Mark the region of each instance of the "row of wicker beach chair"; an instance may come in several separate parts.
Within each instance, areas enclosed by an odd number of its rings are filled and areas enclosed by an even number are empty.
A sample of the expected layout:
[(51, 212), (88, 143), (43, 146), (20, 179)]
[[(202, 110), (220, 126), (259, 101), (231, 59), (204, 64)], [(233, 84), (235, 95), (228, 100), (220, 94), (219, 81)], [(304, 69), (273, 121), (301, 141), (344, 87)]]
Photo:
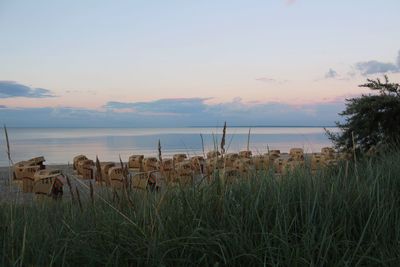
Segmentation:
[[(181, 185), (189, 185), (201, 182), (211, 182), (217, 173), (224, 181), (228, 183), (238, 179), (241, 177), (248, 176), (256, 172), (273, 170), (276, 175), (282, 175), (299, 168), (304, 168), (306, 165), (306, 157), (302, 148), (292, 148), (289, 153), (282, 153), (278, 150), (272, 150), (263, 155), (252, 155), (251, 151), (241, 151), (238, 153), (230, 153), (222, 155), (217, 151), (211, 151), (207, 153), (206, 157), (200, 156), (195, 156), (188, 158), (186, 154), (176, 154), (171, 158), (161, 159), (154, 157), (146, 157), (143, 155), (133, 155), (129, 157), (127, 164), (108, 162), (97, 163), (83, 155), (76, 156), (73, 160), (74, 169), (79, 177), (83, 179), (94, 179), (98, 184), (107, 185), (117, 189), (127, 185), (133, 188), (145, 189), (150, 187), (153, 188), (159, 188), (168, 185), (180, 184)], [(346, 158), (344, 154), (336, 153), (333, 148), (326, 147), (321, 149), (321, 153), (314, 153), (307, 155), (310, 161), (309, 165), (313, 173), (321, 169), (337, 165), (339, 159)]]
[[(341, 159), (349, 159), (350, 155), (343, 153), (336, 153), (333, 148), (327, 147), (321, 149), (320, 153), (305, 154), (303, 148), (293, 148), (287, 153), (282, 153), (278, 150), (272, 150), (262, 155), (253, 155), (251, 151), (245, 150), (238, 153), (230, 153), (221, 155), (219, 151), (210, 151), (204, 156), (194, 156), (189, 158), (186, 154), (176, 154), (171, 158), (146, 157), (142, 155), (131, 155), (126, 164), (122, 163), (96, 161), (89, 159), (84, 155), (79, 155), (73, 158), (73, 170), (80, 179), (94, 180), (97, 185), (108, 186), (114, 189), (130, 188), (128, 189), (158, 190), (171, 185), (180, 185), (184, 186), (210, 182), (216, 177), (220, 177), (224, 183), (231, 183), (242, 178), (248, 178), (258, 172), (267, 172), (271, 171), (278, 176), (284, 175), (297, 169), (308, 167), (314, 172), (327, 168), (336, 166)], [(65, 177), (60, 170), (46, 168), (44, 164), (44, 157), (37, 157), (26, 161), (17, 162), (14, 166), (13, 175), (14, 181), (20, 184), (23, 192), (32, 192), (38, 195), (45, 195), (57, 198), (62, 195)]]

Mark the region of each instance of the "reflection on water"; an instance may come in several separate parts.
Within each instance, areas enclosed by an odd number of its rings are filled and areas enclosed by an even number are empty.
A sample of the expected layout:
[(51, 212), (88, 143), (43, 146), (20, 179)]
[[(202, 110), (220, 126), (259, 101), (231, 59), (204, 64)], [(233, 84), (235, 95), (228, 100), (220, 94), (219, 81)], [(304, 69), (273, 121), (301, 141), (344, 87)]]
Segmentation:
[[(48, 164), (70, 163), (76, 154), (84, 154), (93, 159), (98, 155), (100, 160), (119, 161), (119, 154), (124, 161), (132, 154), (143, 154), (148, 156), (157, 154), (157, 143), (160, 138), (164, 158), (176, 153), (186, 153), (191, 156), (202, 154), (202, 142), (200, 137), (202, 133), (206, 152), (213, 149), (215, 144), (220, 144), (222, 128), (10, 128), (8, 130), (13, 161), (18, 161), (41, 155), (45, 156)], [(302, 147), (307, 152), (315, 152), (326, 146), (330, 146), (330, 142), (326, 136), (323, 128), (309, 127), (259, 127), (251, 129), (250, 148), (255, 154), (264, 153), (269, 149), (279, 149), (285, 153), (292, 147)], [(234, 127), (227, 129), (226, 146), (228, 152), (235, 152), (246, 148), (249, 128)], [(3, 147), (0, 154), (0, 166), (6, 166), (8, 162), (3, 141)], [(336, 132), (336, 127), (328, 129)], [(2, 139), (4, 140), (4, 133)]]

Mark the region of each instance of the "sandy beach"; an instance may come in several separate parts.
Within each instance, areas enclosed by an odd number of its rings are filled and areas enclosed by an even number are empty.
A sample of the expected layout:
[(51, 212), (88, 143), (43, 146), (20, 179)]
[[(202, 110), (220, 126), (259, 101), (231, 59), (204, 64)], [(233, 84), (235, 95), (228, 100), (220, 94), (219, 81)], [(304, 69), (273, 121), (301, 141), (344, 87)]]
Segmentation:
[[(12, 181), (10, 188), (9, 181), (9, 167), (0, 167), (0, 203), (6, 201), (15, 201), (19, 203), (28, 203), (34, 200), (34, 193), (23, 193), (19, 184)], [(73, 191), (74, 190), (78, 189), (82, 198), (86, 198), (88, 195), (88, 190), (82, 183), (89, 186), (89, 180), (84, 180), (80, 179), (78, 183), (72, 167), (73, 166), (63, 165), (46, 165), (46, 169), (58, 169), (62, 171), (64, 175), (68, 175), (70, 179)], [(63, 191), (63, 201), (70, 199), (70, 190), (68, 186), (64, 184)], [(93, 188), (96, 188), (95, 184)]]

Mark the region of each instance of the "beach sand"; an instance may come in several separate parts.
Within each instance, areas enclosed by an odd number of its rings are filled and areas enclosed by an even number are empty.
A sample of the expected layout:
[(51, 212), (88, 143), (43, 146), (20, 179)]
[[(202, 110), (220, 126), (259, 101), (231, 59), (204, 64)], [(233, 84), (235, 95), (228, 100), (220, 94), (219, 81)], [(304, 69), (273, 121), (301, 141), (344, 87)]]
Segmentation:
[[(12, 182), (10, 187), (9, 180), (9, 167), (0, 167), (0, 203), (7, 201), (15, 201), (19, 203), (28, 203), (34, 201), (34, 193), (23, 193), (21, 187), (18, 183)], [(76, 175), (73, 170), (72, 166), (64, 165), (46, 165), (46, 169), (58, 169), (62, 171), (64, 175), (68, 175), (70, 179), (72, 187), (73, 194), (76, 194), (76, 187), (79, 191), (80, 195), (83, 199), (89, 197), (89, 191), (86, 186), (88, 186), (90, 180), (84, 180), (80, 179), (78, 183), (76, 179), (75, 180)], [(63, 194), (62, 201), (69, 200), (71, 197), (69, 186), (65, 184), (63, 188)], [(91, 181), (95, 189), (94, 181)]]

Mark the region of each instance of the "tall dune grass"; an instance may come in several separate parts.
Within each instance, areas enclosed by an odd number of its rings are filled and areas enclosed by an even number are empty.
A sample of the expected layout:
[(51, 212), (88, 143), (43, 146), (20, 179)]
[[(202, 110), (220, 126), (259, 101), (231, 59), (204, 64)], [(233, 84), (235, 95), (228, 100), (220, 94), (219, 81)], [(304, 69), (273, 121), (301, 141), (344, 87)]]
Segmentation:
[[(360, 159), (357, 166), (358, 182), (354, 170), (354, 165), (350, 164), (347, 174), (341, 166), (335, 171), (327, 171), (312, 175), (305, 171), (300, 171), (278, 178), (268, 173), (255, 175), (236, 184), (224, 186), (218, 177), (210, 186), (205, 186), (171, 189), (164, 193), (130, 192), (133, 205), (128, 203), (121, 192), (112, 204), (117, 208), (117, 212), (99, 199), (82, 201), (82, 211), (76, 201), (34, 203), (25, 205), (10, 203), (0, 204), (1, 266), (20, 265), (68, 265), (108, 265), (125, 266), (129, 265), (170, 266), (193, 265), (197, 266), (218, 265), (246, 265), (290, 266), (307, 265), (319, 266), (326, 265), (352, 266), (361, 265), (380, 265), (395, 266), (400, 264), (400, 152), (393, 151), (375, 160)], [(113, 197), (105, 195), (111, 203)], [(120, 216), (119, 212), (130, 219)]]

